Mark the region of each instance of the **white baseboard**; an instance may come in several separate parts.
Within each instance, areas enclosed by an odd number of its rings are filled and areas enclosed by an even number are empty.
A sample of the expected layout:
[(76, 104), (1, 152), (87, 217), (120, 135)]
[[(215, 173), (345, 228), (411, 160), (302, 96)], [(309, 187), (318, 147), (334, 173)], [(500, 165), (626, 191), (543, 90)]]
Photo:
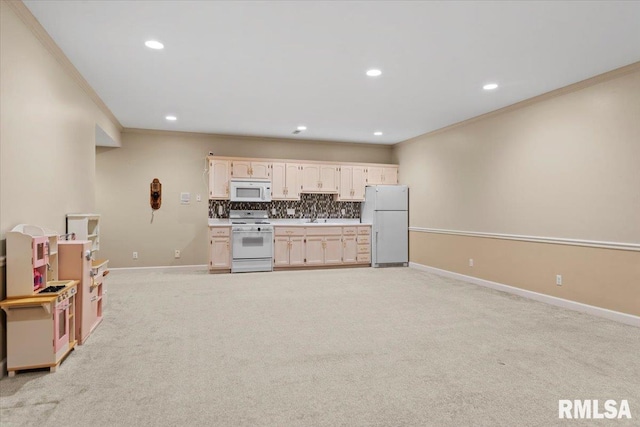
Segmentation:
[(607, 309), (589, 305), (540, 293), (482, 279), (424, 265), (418, 263), (410, 262), (409, 267), (439, 275), (453, 278), (496, 290), (512, 294), (560, 307), (604, 318), (633, 326), (640, 327), (640, 317)]
[(111, 272), (120, 272), (148, 270), (161, 270), (159, 271), (168, 270), (170, 271), (175, 270), (201, 270), (207, 270), (208, 266), (205, 264), (201, 265), (167, 266), (134, 267), (110, 268), (107, 269)]

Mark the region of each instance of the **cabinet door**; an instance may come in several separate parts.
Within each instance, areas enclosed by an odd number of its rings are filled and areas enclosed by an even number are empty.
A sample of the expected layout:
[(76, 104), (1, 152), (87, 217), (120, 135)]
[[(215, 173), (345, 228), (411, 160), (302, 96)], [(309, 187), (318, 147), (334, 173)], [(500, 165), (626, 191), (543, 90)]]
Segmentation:
[(339, 186), (339, 200), (346, 201), (351, 200), (353, 191), (352, 181), (353, 167), (349, 166), (341, 166), (339, 174), (340, 175)]
[(357, 263), (357, 250), (358, 246), (357, 245), (356, 236), (355, 235), (351, 236), (343, 236), (343, 263)]
[(286, 182), (285, 186), (286, 198), (290, 200), (300, 200), (300, 186), (302, 185), (301, 172), (301, 165), (294, 163), (286, 163)]
[(302, 167), (302, 185), (301, 183), (302, 190), (301, 192), (320, 192), (320, 166), (315, 164), (303, 164)]
[(370, 185), (376, 185), (383, 184), (383, 174), (384, 168), (376, 166), (368, 166), (367, 169), (367, 183)]
[(294, 266), (299, 266), (304, 265), (305, 248), (304, 239), (303, 237), (291, 237), (289, 240), (289, 265)]
[(230, 239), (228, 236), (223, 238), (212, 238), (211, 243), (211, 250), (210, 269), (230, 269)]
[(337, 167), (334, 165), (320, 165), (320, 188), (321, 192), (328, 193), (338, 193), (338, 178)]
[(342, 236), (326, 236), (325, 239), (325, 254), (324, 260), (326, 264), (338, 264), (342, 263), (343, 253), (342, 240)]
[(209, 163), (209, 192), (210, 190), (209, 199), (229, 199), (229, 187), (230, 165), (230, 161), (213, 159)]
[(251, 162), (250, 169), (251, 178), (260, 179), (270, 179), (270, 164), (267, 162)]
[(319, 236), (315, 236), (313, 237), (307, 237), (305, 247), (306, 265), (320, 265), (324, 263), (324, 241), (323, 237)]
[(239, 160), (233, 160), (231, 163), (232, 167), (232, 171), (231, 176), (234, 178), (251, 178), (250, 170), (251, 172), (251, 162), (247, 161)]
[(289, 255), (290, 249), (290, 243), (288, 237), (276, 237), (274, 245), (274, 266), (285, 266), (290, 264), (290, 259)]
[(271, 183), (272, 181), (271, 190), (272, 199), (276, 200), (281, 199), (287, 199), (286, 190), (286, 183), (287, 165), (284, 163), (273, 163), (272, 166)]
[(365, 188), (367, 183), (366, 176), (366, 168), (362, 166), (354, 166), (352, 169), (352, 200), (357, 201), (365, 201)]
[(383, 173), (383, 183), (389, 185), (393, 185), (398, 184), (398, 168), (396, 167), (385, 167)]

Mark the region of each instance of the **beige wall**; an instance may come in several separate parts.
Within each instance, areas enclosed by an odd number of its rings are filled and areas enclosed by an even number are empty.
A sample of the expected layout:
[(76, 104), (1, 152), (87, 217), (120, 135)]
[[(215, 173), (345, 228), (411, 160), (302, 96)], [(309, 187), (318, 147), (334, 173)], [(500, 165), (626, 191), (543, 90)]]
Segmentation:
[(5, 233), (20, 223), (36, 224), (63, 233), (65, 229), (65, 213), (91, 211), (95, 209), (95, 124), (100, 125), (114, 140), (119, 141), (119, 128), (95, 104), (68, 71), (17, 14), (16, 9), (4, 1), (0, 1), (0, 185), (0, 239), (4, 241)]
[[(410, 236), (410, 254), (413, 262), (557, 297), (621, 312), (640, 316), (640, 252), (554, 244), (418, 232), (411, 231)], [(562, 275), (562, 286), (556, 286), (556, 278), (558, 274)], [(469, 258), (474, 260), (473, 268), (468, 265)]]
[[(122, 148), (97, 148), (96, 211), (102, 214), (100, 258), (109, 258), (111, 267), (188, 265), (207, 264), (208, 255), (207, 235), (208, 201), (208, 179), (204, 172), (206, 157), (210, 151), (219, 156), (228, 156), (383, 163), (391, 163), (391, 146), (328, 143), (316, 141), (285, 140), (149, 131), (125, 131), (122, 135)], [(149, 184), (156, 177), (162, 182), (162, 207), (156, 212), (152, 224), (149, 202)], [(192, 201), (190, 205), (180, 205), (180, 192), (190, 192)], [(174, 259), (174, 249), (181, 249), (181, 259)], [(140, 258), (136, 261), (131, 258), (134, 251), (138, 252)], [(195, 202), (197, 193), (202, 196), (202, 202)]]
[[(411, 188), (410, 223), (413, 227), (640, 244), (640, 66), (636, 64), (620, 72), (598, 78), (594, 84), (583, 84), (581, 88), (554, 96), (550, 95), (504, 111), (416, 138), (394, 147), (394, 160), (400, 164), (400, 181)], [(597, 306), (638, 314), (640, 289), (639, 252), (589, 248), (410, 232), (411, 261)], [(555, 274), (561, 274), (569, 280), (562, 288), (555, 285)], [(468, 258), (476, 259), (476, 267), (469, 269)]]

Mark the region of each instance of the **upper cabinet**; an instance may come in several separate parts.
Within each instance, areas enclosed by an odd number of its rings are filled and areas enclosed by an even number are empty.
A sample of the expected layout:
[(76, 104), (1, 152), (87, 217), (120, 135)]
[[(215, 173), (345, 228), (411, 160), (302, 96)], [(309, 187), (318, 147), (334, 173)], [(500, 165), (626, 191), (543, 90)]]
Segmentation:
[(366, 168), (363, 166), (354, 166), (344, 165), (339, 168), (340, 181), (339, 188), (338, 200), (343, 201), (364, 201), (365, 197), (366, 177)]
[(276, 162), (272, 164), (271, 172), (272, 188), (272, 200), (300, 200), (300, 192), (302, 177), (302, 166), (297, 163), (288, 163)]
[(320, 164), (302, 164), (302, 176), (301, 193), (338, 193), (338, 166), (334, 165)]
[(269, 179), (271, 175), (270, 172), (270, 162), (251, 161), (247, 161), (240, 159), (231, 161), (231, 176), (234, 178)]
[(209, 199), (229, 199), (229, 190), (230, 168), (231, 162), (227, 160), (212, 158), (209, 162)]
[(301, 200), (301, 193), (316, 193), (335, 194), (338, 201), (363, 202), (366, 185), (393, 185), (398, 183), (398, 165), (370, 164), (363, 163), (353, 164), (339, 162), (291, 161), (279, 159), (260, 159), (221, 157), (209, 156), (209, 198), (229, 200), (230, 196), (229, 184), (231, 179), (258, 179), (271, 181), (272, 200)]
[(398, 166), (367, 166), (367, 184), (370, 185), (394, 185), (398, 184)]

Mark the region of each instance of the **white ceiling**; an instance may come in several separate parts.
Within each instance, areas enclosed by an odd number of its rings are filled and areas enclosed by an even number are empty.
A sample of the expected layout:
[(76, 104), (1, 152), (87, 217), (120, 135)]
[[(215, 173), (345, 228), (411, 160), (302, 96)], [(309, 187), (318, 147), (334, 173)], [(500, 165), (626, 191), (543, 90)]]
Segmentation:
[[(264, 2), (190, 1), (29, 1), (24, 2), (125, 127), (390, 144), (443, 127), (640, 60), (640, 2), (590, 1), (523, 2), (309, 1)], [(151, 38), (165, 43), (164, 51), (149, 50), (143, 43)], [(381, 78), (366, 77), (365, 70), (376, 67), (383, 71)], [(481, 89), (487, 81), (501, 84), (493, 93)], [(309, 129), (295, 137), (291, 132), (302, 123)], [(163, 118), (174, 113), (179, 120), (170, 124)], [(377, 129), (385, 132), (380, 138), (372, 135)]]

